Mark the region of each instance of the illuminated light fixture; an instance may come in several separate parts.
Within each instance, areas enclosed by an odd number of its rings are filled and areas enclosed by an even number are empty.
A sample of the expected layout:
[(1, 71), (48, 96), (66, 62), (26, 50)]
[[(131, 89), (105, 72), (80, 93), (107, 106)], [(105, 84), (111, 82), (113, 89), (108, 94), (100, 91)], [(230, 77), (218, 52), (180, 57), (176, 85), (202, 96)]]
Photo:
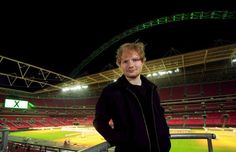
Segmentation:
[(236, 64), (236, 51), (234, 51), (231, 56), (231, 63), (234, 67)]
[(63, 88), (62, 91), (65, 92), (69, 91), (71, 89), (67, 88)]
[(175, 73), (180, 72), (179, 68), (178, 68), (174, 70)]
[(152, 76), (158, 76), (158, 74), (156, 73), (152, 73)]
[(78, 86), (66, 87), (61, 90), (64, 92), (70, 91), (74, 91), (79, 90), (86, 89), (89, 87), (86, 85), (76, 85)]
[(236, 58), (235, 58), (231, 60), (232, 63), (236, 63)]
[(70, 88), (72, 90), (80, 90), (81, 88), (81, 86), (75, 86)]
[(171, 74), (175, 73), (180, 72), (179, 68), (175, 69), (174, 71), (168, 70), (170, 71), (160, 71), (156, 73), (157, 72), (151, 73), (153, 74), (149, 74), (145, 77), (151, 77), (162, 76), (167, 74)]
[(172, 74), (172, 71), (159, 71), (158, 73), (160, 76), (168, 74)]
[(81, 86), (82, 89), (87, 89), (88, 87), (86, 84), (85, 86)]

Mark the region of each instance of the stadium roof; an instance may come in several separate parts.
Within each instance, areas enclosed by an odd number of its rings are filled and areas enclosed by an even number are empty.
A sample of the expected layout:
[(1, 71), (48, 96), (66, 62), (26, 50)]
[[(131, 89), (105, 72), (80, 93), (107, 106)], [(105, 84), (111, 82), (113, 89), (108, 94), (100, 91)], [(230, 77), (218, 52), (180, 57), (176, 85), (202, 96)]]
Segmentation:
[[(146, 54), (148, 61), (164, 58), (170, 56), (227, 45), (236, 43), (235, 32), (236, 23), (235, 16), (235, 11), (230, 3), (221, 3), (217, 2), (211, 5), (207, 4), (189, 5), (178, 7), (176, 5), (165, 7), (159, 7), (155, 9), (147, 9), (150, 11), (124, 10), (120, 12), (116, 10), (108, 10), (110, 14), (98, 12), (99, 9), (91, 8), (98, 13), (84, 14), (76, 9), (72, 9), (68, 11), (62, 11), (56, 10), (56, 13), (47, 9), (43, 12), (31, 9), (31, 13), (22, 11), (12, 15), (10, 14), (3, 20), (5, 24), (2, 24), (1, 32), (0, 53), (1, 57), (0, 68), (0, 87), (5, 88), (26, 91), (31, 93), (56, 88), (66, 82), (86, 82), (90, 84), (99, 84), (102, 82), (96, 83), (97, 73), (102, 73), (111, 70), (116, 71), (115, 58), (115, 51), (120, 44), (129, 41), (134, 41), (138, 40), (146, 43)], [(100, 81), (107, 81), (106, 75), (98, 74), (105, 79)]]

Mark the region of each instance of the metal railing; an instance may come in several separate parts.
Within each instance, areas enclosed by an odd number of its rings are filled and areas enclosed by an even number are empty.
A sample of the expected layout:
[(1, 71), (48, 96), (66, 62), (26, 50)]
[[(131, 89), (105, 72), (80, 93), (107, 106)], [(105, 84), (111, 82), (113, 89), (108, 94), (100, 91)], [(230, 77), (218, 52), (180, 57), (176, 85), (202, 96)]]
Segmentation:
[(5, 152), (7, 148), (8, 141), (8, 137), (9, 131), (7, 128), (1, 128), (0, 131), (1, 135), (0, 140), (1, 140), (0, 145), (0, 152)]
[(193, 133), (189, 134), (188, 133), (184, 134), (171, 134), (171, 139), (207, 139), (208, 145), (208, 152), (213, 152), (212, 139), (216, 139), (216, 135), (214, 134), (203, 134), (199, 133), (191, 134)]
[[(196, 133), (194, 134), (186, 133), (184, 134), (171, 134), (170, 138), (173, 139), (207, 139), (208, 145), (208, 152), (213, 152), (212, 139), (216, 139), (216, 135), (214, 134), (210, 134)], [(100, 144), (94, 146), (81, 151), (79, 152), (108, 152), (108, 149), (111, 147), (109, 143), (108, 142), (104, 142)]]

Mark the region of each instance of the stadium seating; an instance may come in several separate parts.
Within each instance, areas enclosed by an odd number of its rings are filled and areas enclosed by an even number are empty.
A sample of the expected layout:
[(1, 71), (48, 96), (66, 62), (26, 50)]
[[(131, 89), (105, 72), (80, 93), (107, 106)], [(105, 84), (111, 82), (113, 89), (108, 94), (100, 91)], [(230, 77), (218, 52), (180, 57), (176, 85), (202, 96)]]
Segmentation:
[[(165, 110), (165, 113), (168, 118), (168, 123), (170, 127), (209, 127), (213, 126), (224, 127), (236, 126), (236, 99), (233, 97), (236, 96), (236, 81), (225, 81), (223, 82), (215, 82), (200, 84), (192, 84), (168, 87), (160, 88), (159, 91), (161, 102)], [(17, 130), (29, 128), (50, 127), (56, 127), (76, 124), (91, 125), (93, 120), (95, 105), (97, 101), (97, 97), (84, 99), (36, 99), (38, 98), (26, 99), (34, 105), (34, 107), (26, 110), (11, 109), (1, 108), (0, 120), (2, 125), (6, 125), (12, 130)], [(0, 103), (3, 103), (6, 97), (4, 96), (0, 96)]]

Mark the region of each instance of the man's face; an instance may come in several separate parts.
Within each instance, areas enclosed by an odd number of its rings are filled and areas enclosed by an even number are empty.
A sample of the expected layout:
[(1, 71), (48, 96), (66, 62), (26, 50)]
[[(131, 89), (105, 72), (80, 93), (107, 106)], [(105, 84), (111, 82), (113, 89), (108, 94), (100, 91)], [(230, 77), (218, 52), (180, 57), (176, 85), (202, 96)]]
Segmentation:
[(132, 79), (136, 78), (141, 74), (143, 65), (143, 61), (141, 59), (139, 54), (134, 50), (125, 50), (122, 54), (121, 59), (120, 68), (124, 75), (128, 78)]

